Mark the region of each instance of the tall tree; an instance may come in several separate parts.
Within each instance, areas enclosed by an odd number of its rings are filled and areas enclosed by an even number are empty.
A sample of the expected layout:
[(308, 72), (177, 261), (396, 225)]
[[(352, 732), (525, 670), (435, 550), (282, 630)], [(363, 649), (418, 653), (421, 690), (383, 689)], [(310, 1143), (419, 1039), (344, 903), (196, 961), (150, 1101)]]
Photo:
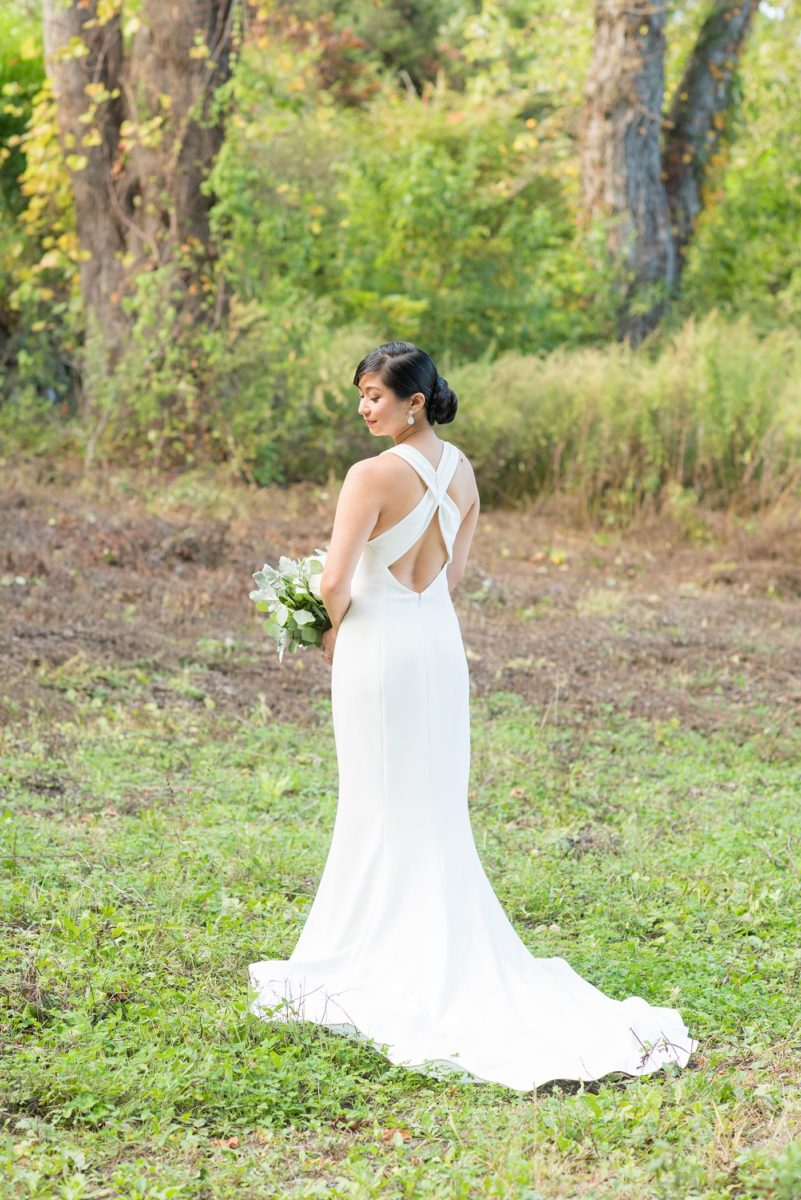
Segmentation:
[(618, 335), (635, 345), (656, 326), (679, 283), (685, 255), (702, 202), (702, 188), (732, 100), (734, 75), (758, 0), (716, 0), (698, 35), (673, 100), (669, 117), (663, 115), (666, 0), (596, 0), (594, 54), (586, 85), (581, 130), (581, 201), (586, 218), (601, 214), (608, 219), (608, 246), (629, 277), (619, 310)]
[(83, 255), (81, 284), (87, 321), (99, 330), (112, 363), (125, 337), (127, 321), (120, 303), (132, 279), (142, 270), (176, 260), (191, 247), (196, 258), (210, 255), (208, 211), (212, 200), (200, 189), (224, 131), (212, 108), (214, 89), (229, 76), (233, 0), (184, 0), (179, 4), (161, 4), (156, 0), (143, 0), (124, 22), (119, 0), (43, 0), (46, 67), (53, 83), (61, 138), (72, 183), (78, 236)]

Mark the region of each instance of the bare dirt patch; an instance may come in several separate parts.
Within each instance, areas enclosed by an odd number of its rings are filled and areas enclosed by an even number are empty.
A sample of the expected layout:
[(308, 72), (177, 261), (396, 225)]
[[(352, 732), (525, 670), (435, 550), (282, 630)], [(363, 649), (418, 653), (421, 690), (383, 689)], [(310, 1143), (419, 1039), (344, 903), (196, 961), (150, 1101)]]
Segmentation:
[[(196, 704), (244, 716), (258, 704), (280, 720), (307, 719), (309, 702), (330, 696), (330, 671), (318, 651), (301, 652), (279, 662), (248, 596), (254, 570), (286, 553), (295, 557), (327, 544), (339, 485), (257, 489), (238, 481), (103, 474), (85, 477), (77, 466), (36, 461), (6, 467), (0, 490), (0, 655), (0, 720), (24, 721), (29, 714), (68, 716), (77, 691), (166, 705)], [(776, 513), (746, 523), (708, 513), (689, 537), (667, 521), (616, 533), (572, 527), (560, 518), (556, 500), (515, 511), (482, 509), (466, 577), (453, 593), (468, 656), (474, 695), (514, 691), (545, 711), (586, 720), (613, 710), (705, 730), (724, 726), (746, 732), (797, 728), (801, 714), (801, 522)], [(59, 787), (56, 775), (41, 780), (44, 791)]]

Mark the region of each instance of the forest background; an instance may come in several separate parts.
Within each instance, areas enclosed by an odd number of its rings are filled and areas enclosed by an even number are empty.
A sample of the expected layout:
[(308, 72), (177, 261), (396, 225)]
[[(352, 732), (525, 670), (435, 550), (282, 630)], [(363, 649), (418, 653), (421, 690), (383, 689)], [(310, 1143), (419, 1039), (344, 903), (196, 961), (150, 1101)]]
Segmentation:
[[(798, 477), (801, 262), (798, 234), (801, 149), (799, 11), (789, 4), (633, 5), (490, 0), (188, 5), (181, 19), (150, 21), (148, 4), (107, 1), (65, 6), (14, 1), (2, 14), (0, 164), (0, 432), (11, 446), (172, 465), (228, 460), (253, 482), (326, 481), (365, 451), (351, 372), (367, 348), (398, 336), (426, 347), (461, 398), (460, 443), (473, 458), (486, 501), (504, 503), (557, 486), (612, 521), (646, 505), (771, 501), (795, 486)], [(44, 44), (49, 37), (50, 78), (44, 78)], [(689, 179), (695, 200), (680, 206)]]

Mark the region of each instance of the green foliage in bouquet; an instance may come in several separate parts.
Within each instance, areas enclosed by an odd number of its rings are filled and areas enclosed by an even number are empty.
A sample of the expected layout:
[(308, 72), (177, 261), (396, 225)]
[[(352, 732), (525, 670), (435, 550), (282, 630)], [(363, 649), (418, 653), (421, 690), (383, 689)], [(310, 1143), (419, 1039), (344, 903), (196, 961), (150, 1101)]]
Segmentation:
[(277, 569), (267, 564), (252, 575), (259, 587), (249, 593), (259, 611), (270, 613), (269, 618), (264, 623), (264, 629), (276, 641), (280, 662), (287, 649), (294, 653), (301, 647), (320, 646), (323, 634), (332, 624), (320, 596), (319, 585), (327, 551), (316, 549), (314, 554), (297, 560), (281, 555)]

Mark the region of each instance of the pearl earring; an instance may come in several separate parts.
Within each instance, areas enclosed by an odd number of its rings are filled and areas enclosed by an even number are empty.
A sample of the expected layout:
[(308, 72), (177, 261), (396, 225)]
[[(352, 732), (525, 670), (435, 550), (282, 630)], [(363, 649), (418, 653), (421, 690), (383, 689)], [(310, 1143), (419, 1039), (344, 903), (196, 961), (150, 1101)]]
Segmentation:
[(415, 423), (414, 419), (411, 413), (411, 411), (408, 415), (407, 424), (410, 425), (414, 425)]

